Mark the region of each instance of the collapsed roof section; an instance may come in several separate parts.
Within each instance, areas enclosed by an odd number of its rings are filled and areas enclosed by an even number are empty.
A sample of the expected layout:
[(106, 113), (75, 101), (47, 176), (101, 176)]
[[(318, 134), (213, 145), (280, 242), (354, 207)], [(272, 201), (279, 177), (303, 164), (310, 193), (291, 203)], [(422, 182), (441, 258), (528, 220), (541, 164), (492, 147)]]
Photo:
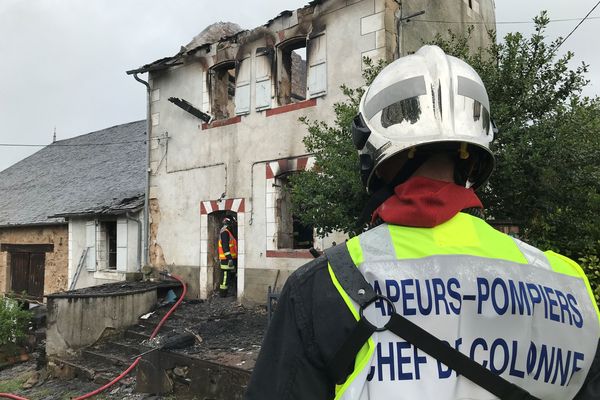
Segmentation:
[[(133, 70), (126, 71), (127, 75), (165, 70), (175, 66), (183, 64), (184, 60), (189, 58), (193, 58), (198, 55), (209, 53), (212, 45), (219, 43), (228, 42), (242, 44), (253, 39), (259, 34), (263, 34), (267, 33), (274, 34), (273, 30), (267, 29), (274, 25), (281, 24), (281, 28), (289, 27), (294, 23), (303, 26), (298, 30), (307, 34), (322, 30), (313, 28), (310, 23), (316, 6), (329, 0), (314, 0), (309, 2), (306, 6), (295, 11), (285, 10), (279, 13), (275, 18), (271, 19), (265, 24), (250, 30), (244, 30), (237, 24), (229, 22), (219, 22), (212, 24), (206, 28), (196, 36), (186, 46), (182, 46), (180, 50), (176, 55), (160, 59)], [(273, 42), (278, 41), (274, 37)]]

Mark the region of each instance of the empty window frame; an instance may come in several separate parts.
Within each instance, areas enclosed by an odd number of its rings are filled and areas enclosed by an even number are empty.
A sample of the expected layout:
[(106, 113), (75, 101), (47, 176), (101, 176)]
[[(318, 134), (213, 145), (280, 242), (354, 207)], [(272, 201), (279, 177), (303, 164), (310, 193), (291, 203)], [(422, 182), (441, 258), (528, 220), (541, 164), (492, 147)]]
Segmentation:
[(281, 176), (277, 177), (277, 184), (279, 186), (279, 196), (277, 200), (277, 216), (278, 230), (277, 247), (280, 249), (309, 249), (314, 246), (314, 230), (313, 226), (303, 224), (297, 216), (293, 214), (291, 198), (289, 191), (289, 183), (287, 177), (289, 173)]
[(210, 90), (211, 112), (215, 119), (226, 119), (234, 116), (235, 110), (236, 78), (236, 61), (227, 61), (219, 64), (210, 69), (209, 75), (210, 83), (209, 82)]
[(301, 37), (288, 40), (278, 46), (278, 105), (284, 105), (301, 101), (306, 100), (307, 78), (307, 42), (305, 37)]
[(97, 260), (99, 269), (106, 269), (113, 270), (117, 269), (117, 222), (113, 220), (114, 221), (103, 221), (99, 223), (99, 231), (97, 237)]
[(107, 269), (117, 269), (117, 221), (107, 221), (105, 223), (107, 247), (107, 255), (108, 253), (107, 262)]

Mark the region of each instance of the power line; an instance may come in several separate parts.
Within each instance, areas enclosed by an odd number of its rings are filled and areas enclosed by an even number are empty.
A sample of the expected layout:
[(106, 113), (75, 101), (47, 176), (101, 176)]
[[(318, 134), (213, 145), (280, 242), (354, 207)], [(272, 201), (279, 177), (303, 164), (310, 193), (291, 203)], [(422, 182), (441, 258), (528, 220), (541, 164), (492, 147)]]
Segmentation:
[(59, 143), (43, 144), (31, 144), (9, 143), (0, 143), (0, 147), (50, 147), (48, 146), (55, 147), (76, 147), (99, 146), (118, 145), (125, 144), (142, 143), (146, 140), (136, 140), (134, 141), (113, 142), (97, 143), (73, 144), (63, 144)]
[[(419, 19), (411, 19), (412, 22), (427, 22), (436, 23), (459, 24), (476, 25), (487, 24), (483, 21), (453, 21), (441, 20)], [(495, 23), (496, 25), (515, 24), (535, 24), (535, 21), (496, 21)], [(563, 19), (555, 19), (547, 21), (550, 23), (559, 22), (578, 21), (582, 22), (587, 18), (567, 18)], [(588, 20), (594, 19), (600, 19), (600, 17), (589, 17)]]
[[(575, 31), (589, 16), (600, 4), (600, 1), (598, 1), (586, 15), (573, 29), (558, 45), (555, 49), (555, 52)], [(598, 17), (593, 17), (589, 19), (596, 18)]]

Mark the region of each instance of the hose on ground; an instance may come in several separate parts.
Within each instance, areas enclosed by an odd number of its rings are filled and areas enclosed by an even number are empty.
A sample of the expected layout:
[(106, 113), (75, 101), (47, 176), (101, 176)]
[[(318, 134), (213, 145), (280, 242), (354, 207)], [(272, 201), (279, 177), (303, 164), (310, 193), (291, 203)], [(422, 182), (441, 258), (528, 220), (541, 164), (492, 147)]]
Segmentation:
[[(154, 338), (169, 317), (182, 302), (187, 292), (187, 287), (182, 278), (176, 275), (168, 273), (164, 273), (164, 275), (174, 278), (182, 284), (183, 289), (181, 295), (177, 301), (161, 319), (150, 335), (150, 340)], [(129, 367), (113, 380), (101, 387), (93, 391), (73, 399), (74, 400), (81, 400), (90, 398), (106, 390), (118, 382), (131, 372), (138, 364), (142, 357), (138, 356)], [(0, 393), (0, 398), (6, 398), (16, 400), (29, 400), (28, 398), (22, 397), (17, 395), (6, 393)]]

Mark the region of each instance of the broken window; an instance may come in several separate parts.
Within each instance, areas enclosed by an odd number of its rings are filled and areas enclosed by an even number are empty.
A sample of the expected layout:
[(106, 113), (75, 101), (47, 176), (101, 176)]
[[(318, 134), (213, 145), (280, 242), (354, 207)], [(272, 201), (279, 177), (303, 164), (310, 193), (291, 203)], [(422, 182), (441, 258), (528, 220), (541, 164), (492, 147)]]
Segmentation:
[(297, 216), (293, 214), (291, 198), (289, 190), (289, 183), (288, 179), (289, 173), (276, 177), (276, 183), (279, 188), (279, 197), (277, 201), (278, 244), (278, 248), (283, 249), (308, 249), (314, 246), (314, 230), (313, 226), (303, 224)]
[(307, 80), (307, 45), (306, 38), (302, 38), (290, 39), (279, 46), (278, 69), (278, 101), (279, 105), (283, 105), (302, 101), (306, 99)]
[(108, 269), (117, 269), (117, 221), (104, 221), (106, 236), (106, 240), (107, 248), (106, 246), (107, 256), (107, 265), (106, 265)]
[(221, 63), (210, 70), (210, 77), (211, 111), (215, 119), (226, 119), (234, 116), (235, 108), (236, 74), (236, 65), (235, 61)]
[(98, 225), (98, 232), (96, 236), (96, 261), (100, 270), (106, 269), (113, 270), (117, 269), (117, 221), (113, 220), (101, 221)]

